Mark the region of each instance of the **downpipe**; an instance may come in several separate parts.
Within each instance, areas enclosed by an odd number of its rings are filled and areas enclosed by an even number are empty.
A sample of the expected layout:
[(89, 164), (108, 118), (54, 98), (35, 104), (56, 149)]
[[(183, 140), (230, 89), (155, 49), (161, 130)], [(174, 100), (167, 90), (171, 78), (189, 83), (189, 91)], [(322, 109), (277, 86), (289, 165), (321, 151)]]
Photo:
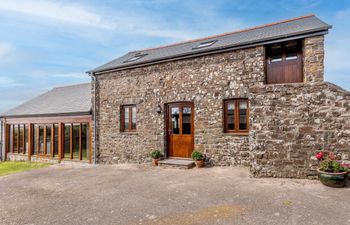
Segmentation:
[(4, 145), (3, 140), (5, 139), (3, 139), (5, 131), (4, 133), (4, 124), (3, 119), (0, 118), (0, 132), (1, 130), (0, 134), (1, 132), (0, 139), (0, 161), (3, 161), (3, 151), (4, 153), (3, 148)]
[(90, 75), (92, 79), (94, 87), (94, 91), (93, 112), (93, 122), (94, 126), (93, 128), (94, 144), (93, 146), (94, 164), (97, 164), (97, 159), (96, 146), (97, 148), (96, 139), (97, 141), (96, 135), (97, 131), (96, 126), (97, 122), (96, 121), (97, 116), (96, 118), (96, 77), (94, 73), (92, 72)]

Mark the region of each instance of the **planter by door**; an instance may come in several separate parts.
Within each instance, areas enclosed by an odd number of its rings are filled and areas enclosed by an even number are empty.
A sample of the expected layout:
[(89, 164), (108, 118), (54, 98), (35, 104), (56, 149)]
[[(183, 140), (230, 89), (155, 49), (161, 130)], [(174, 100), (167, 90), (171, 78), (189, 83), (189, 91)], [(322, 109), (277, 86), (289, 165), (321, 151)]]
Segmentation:
[(183, 102), (179, 103), (174, 103), (168, 104), (167, 109), (167, 118), (166, 122), (167, 132), (167, 139), (168, 155), (169, 157), (190, 158), (192, 152), (194, 148), (194, 108), (193, 103), (189, 102)]

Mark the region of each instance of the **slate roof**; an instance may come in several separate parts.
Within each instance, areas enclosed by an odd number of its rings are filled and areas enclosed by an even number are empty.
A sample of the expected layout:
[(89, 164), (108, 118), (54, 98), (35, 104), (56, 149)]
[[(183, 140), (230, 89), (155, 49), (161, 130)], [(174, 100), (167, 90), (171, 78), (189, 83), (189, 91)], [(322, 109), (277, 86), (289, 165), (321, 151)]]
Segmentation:
[[(130, 52), (123, 56), (96, 68), (88, 72), (100, 72), (112, 69), (121, 69), (164, 60), (174, 59), (185, 56), (207, 53), (228, 48), (241, 47), (253, 44), (300, 35), (314, 33), (322, 31), (327, 31), (332, 27), (321, 20), (314, 15), (308, 15), (292, 19), (282, 21), (238, 31), (221, 34), (204, 38), (158, 47), (135, 51)], [(216, 40), (214, 44), (205, 48), (196, 48), (200, 43)], [(139, 59), (134, 61), (127, 61), (138, 55), (144, 56)]]
[(61, 87), (57, 87), (22, 104), (0, 115), (0, 117), (41, 116), (79, 114), (87, 114), (91, 113), (91, 83), (84, 83), (86, 84), (81, 84)]

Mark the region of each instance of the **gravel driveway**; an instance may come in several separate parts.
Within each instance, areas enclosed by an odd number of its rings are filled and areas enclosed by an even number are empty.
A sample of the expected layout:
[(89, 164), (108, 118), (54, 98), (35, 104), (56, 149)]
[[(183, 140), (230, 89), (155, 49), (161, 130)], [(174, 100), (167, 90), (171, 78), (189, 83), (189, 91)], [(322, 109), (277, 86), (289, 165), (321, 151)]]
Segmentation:
[(187, 170), (158, 168), (141, 165), (83, 166), (56, 165), (51, 167), (0, 177), (0, 223), (5, 225), (20, 224), (78, 225), (101, 224), (121, 225), (138, 224), (172, 225), (255, 224), (350, 224), (350, 188), (334, 189), (323, 186), (317, 181), (282, 179), (258, 179), (250, 178), (248, 170), (244, 168), (223, 168), (219, 167)]

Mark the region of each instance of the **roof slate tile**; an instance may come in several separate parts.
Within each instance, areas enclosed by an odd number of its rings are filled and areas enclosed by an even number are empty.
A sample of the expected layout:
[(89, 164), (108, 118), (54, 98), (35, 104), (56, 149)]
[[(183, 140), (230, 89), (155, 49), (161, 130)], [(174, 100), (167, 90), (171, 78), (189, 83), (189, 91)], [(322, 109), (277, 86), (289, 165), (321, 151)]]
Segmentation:
[[(259, 43), (259, 42), (295, 36), (312, 32), (326, 31), (332, 27), (321, 20), (314, 15), (305, 16), (256, 27), (250, 28), (243, 30), (231, 32), (193, 40), (152, 48), (129, 52), (125, 55), (111, 61), (90, 71), (91, 72), (100, 72), (113, 69), (121, 69), (127, 67), (141, 65), (146, 63), (155, 62), (166, 59), (174, 59), (179, 56), (194, 55), (207, 52), (209, 55), (211, 51), (214, 51), (220, 49), (243, 46), (249, 44)], [(195, 48), (204, 41), (210, 41), (212, 40), (218, 40), (212, 45), (205, 48)], [(147, 55), (137, 60), (128, 63), (127, 60), (133, 57), (138, 53), (147, 54)]]
[(91, 112), (91, 83), (84, 83), (86, 84), (81, 84), (61, 87), (57, 87), (22, 104), (2, 114), (1, 117), (24, 116), (52, 115), (70, 114), (87, 113)]

